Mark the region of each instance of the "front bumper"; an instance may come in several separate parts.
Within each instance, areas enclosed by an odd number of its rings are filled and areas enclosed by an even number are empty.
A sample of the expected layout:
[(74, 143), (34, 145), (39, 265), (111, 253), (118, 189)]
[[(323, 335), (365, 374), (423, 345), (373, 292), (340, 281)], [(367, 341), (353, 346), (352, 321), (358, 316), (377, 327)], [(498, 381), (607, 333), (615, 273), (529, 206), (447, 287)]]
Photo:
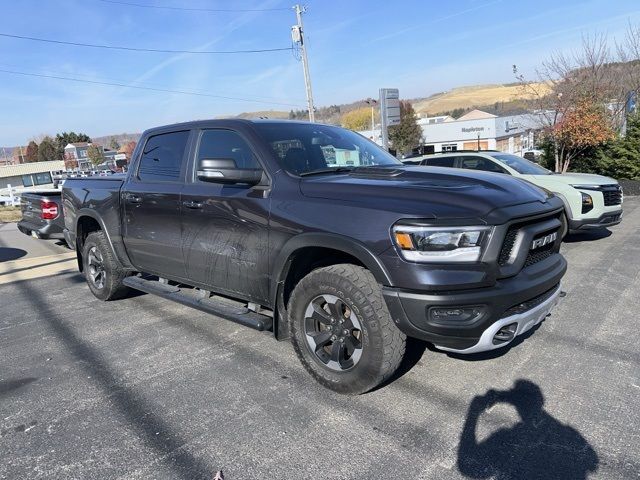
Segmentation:
[[(465, 354), (469, 354), (492, 350), (506, 346), (518, 336), (528, 331), (532, 328), (540, 323), (551, 314), (551, 310), (556, 306), (563, 294), (559, 284), (552, 292), (548, 298), (538, 305), (522, 313), (508, 316), (499, 320), (493, 324), (483, 332), (478, 342), (473, 346), (463, 349), (457, 349), (436, 345), (435, 346), (441, 350)], [(507, 338), (495, 338), (499, 332), (507, 332)]]
[(622, 210), (619, 211), (607, 212), (596, 218), (591, 218), (579, 220), (569, 220), (569, 231), (580, 231), (603, 228), (619, 224), (622, 220)]
[(46, 223), (45, 225), (32, 223), (23, 219), (18, 222), (17, 226), (20, 231), (26, 235), (33, 236), (39, 239), (64, 239), (63, 229), (54, 223)]
[[(428, 341), (442, 350), (464, 353), (472, 353), (489, 350), (507, 345), (518, 335), (527, 331), (546, 317), (556, 303), (560, 295), (560, 281), (566, 271), (567, 265), (563, 257), (557, 253), (545, 260), (525, 268), (516, 276), (499, 280), (494, 286), (460, 291), (426, 293), (409, 291), (388, 287), (383, 287), (383, 294), (388, 308), (395, 323), (406, 335)], [(484, 313), (470, 322), (442, 321), (434, 321), (429, 312), (432, 307), (448, 307), (452, 309), (467, 307), (479, 307)], [(512, 334), (507, 340), (494, 343), (495, 334), (503, 328), (512, 324)]]

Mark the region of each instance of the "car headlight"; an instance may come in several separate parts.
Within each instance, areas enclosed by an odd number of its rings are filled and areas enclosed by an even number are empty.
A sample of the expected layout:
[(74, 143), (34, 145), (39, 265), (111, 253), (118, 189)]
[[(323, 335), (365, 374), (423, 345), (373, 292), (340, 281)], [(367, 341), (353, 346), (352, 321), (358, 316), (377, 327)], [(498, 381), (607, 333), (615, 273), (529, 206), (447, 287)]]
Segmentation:
[(593, 200), (591, 196), (590, 195), (583, 192), (579, 192), (581, 193), (582, 201), (582, 211), (581, 209), (582, 214), (583, 214), (587, 213), (593, 209)]
[(432, 263), (469, 262), (478, 262), (493, 228), (484, 226), (464, 227), (435, 227), (411, 225), (394, 225), (393, 230), (393, 238), (403, 257), (408, 261)]

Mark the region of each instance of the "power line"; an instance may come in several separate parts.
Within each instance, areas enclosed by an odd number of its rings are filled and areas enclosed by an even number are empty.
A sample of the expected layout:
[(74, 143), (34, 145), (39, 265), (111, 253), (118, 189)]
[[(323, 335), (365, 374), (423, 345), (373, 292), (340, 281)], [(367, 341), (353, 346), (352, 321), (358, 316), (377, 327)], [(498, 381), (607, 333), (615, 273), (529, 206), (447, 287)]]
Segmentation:
[(292, 10), (288, 7), (274, 8), (239, 9), (223, 9), (201, 8), (166, 6), (149, 5), (115, 0), (97, 0), (106, 3), (124, 5), (152, 9), (161, 9), (179, 11), (209, 12), (252, 12), (279, 11)]
[(177, 90), (162, 88), (148, 87), (117, 82), (109, 82), (88, 80), (56, 75), (40, 74), (36, 73), (11, 70), (0, 69), (0, 73), (5, 73), (33, 77), (46, 78), (99, 85), (112, 86), (130, 88), (141, 90), (188, 95), (238, 101), (250, 103), (258, 103), (270, 105), (277, 105), (300, 108), (302, 105), (280, 102), (273, 102), (243, 98), (195, 92), (191, 91)]
[(291, 51), (294, 47), (243, 50), (213, 51), (174, 50), (168, 49), (152, 49), (109, 45), (91, 44), (48, 39), (3, 33), (0, 32), (0, 37), (20, 39), (48, 43), (75, 46), (106, 49), (132, 51), (160, 53), (183, 54), (238, 54), (261, 53), (283, 51)]
[[(167, 89), (171, 90), (171, 88), (161, 84), (151, 82), (131, 81), (120, 78), (107, 77), (94, 75), (90, 75), (73, 72), (73, 77), (81, 80), (86, 79), (103, 82), (111, 82), (122, 83), (127, 85), (146, 86), (152, 88)], [(304, 99), (287, 97), (283, 103), (283, 97), (276, 97), (251, 94), (247, 96), (243, 93), (228, 92), (228, 96), (242, 95), (246, 100), (270, 100), (264, 103), (281, 103), (289, 106), (288, 101), (301, 102), (297, 105), (302, 107)], [(44, 70), (41, 69), (38, 74), (66, 77), (70, 72), (61, 72), (48, 69)], [(21, 70), (26, 66), (12, 64), (0, 63), (0, 69)], [(190, 89), (189, 93), (207, 93), (208, 89)]]

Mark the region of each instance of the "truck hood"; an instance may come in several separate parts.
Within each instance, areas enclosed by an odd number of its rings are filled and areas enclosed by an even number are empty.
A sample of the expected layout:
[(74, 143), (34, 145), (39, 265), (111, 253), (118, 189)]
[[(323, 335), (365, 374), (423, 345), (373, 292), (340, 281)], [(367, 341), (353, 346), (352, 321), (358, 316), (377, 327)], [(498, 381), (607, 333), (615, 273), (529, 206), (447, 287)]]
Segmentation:
[(405, 214), (418, 215), (425, 218), (482, 218), (494, 209), (532, 202), (546, 203), (549, 194), (528, 182), (507, 175), (437, 167), (422, 167), (400, 166), (396, 168), (379, 168), (342, 174), (336, 173), (302, 178), (300, 185), (303, 196), (361, 204), (365, 208), (390, 210)]
[(546, 182), (556, 182), (568, 185), (609, 185), (619, 183), (614, 179), (612, 178), (594, 174), (574, 173), (567, 173), (565, 174), (541, 175), (523, 175), (522, 178), (528, 179), (529, 176), (532, 181), (539, 180)]

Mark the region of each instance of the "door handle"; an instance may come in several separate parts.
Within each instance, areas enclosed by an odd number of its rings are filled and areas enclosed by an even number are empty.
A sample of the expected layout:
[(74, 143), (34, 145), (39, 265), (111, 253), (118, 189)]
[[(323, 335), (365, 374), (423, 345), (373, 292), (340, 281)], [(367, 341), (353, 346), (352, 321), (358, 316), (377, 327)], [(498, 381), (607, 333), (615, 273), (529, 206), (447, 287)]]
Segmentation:
[(142, 197), (132, 194), (127, 194), (125, 197), (125, 198), (129, 203), (136, 204), (141, 204), (142, 202)]
[(198, 201), (183, 201), (182, 203), (186, 208), (193, 209), (202, 209), (203, 205), (203, 203)]

